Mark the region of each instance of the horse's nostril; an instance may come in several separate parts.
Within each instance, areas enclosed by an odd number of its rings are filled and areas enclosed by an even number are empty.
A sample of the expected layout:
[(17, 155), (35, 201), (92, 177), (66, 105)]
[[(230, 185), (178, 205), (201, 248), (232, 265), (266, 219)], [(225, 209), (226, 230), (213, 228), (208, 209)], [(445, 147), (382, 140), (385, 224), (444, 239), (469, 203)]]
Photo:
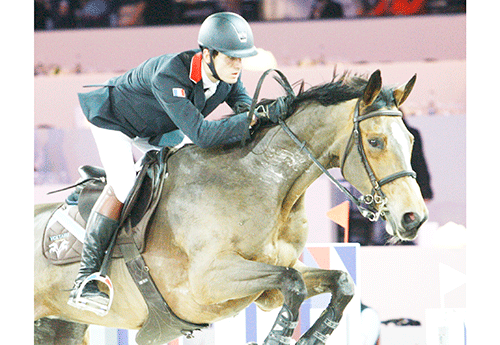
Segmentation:
[(421, 224), (421, 219), (419, 215), (415, 213), (411, 212), (408, 212), (403, 215), (402, 219), (401, 224), (404, 230), (404, 231), (399, 233), (402, 237), (403, 239), (407, 240), (411, 240), (415, 238), (418, 230)]
[(410, 233), (415, 232), (417, 231), (421, 224), (421, 219), (419, 215), (415, 213), (411, 212), (410, 212), (403, 214), (402, 224), (403, 228), (408, 232)]
[(417, 217), (413, 212), (409, 212), (404, 214), (403, 219), (404, 224), (410, 224), (414, 223), (417, 219)]

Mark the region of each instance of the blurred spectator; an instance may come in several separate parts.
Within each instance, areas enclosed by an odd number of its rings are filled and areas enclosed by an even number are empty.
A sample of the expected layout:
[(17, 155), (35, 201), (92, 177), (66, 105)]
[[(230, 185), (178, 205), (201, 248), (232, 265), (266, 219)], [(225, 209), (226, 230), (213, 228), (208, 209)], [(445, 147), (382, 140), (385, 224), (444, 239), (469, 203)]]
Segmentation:
[(427, 0), (426, 5), (426, 13), (432, 14), (439, 13), (466, 13), (466, 0)]
[(35, 0), (34, 5), (34, 30), (44, 30), (47, 28), (47, 24), (48, 20), (50, 17), (50, 6), (46, 1), (42, 0)]
[[(115, 4), (117, 9), (118, 17), (118, 26), (122, 27), (125, 26), (139, 26), (144, 24), (144, 13), (148, 3), (144, 0), (116, 0)], [(158, 11), (158, 9), (155, 10)]]
[(331, 0), (315, 0), (312, 6), (310, 17), (310, 19), (336, 18), (340, 18), (344, 17), (343, 9), (341, 4), (335, 1)]
[(260, 20), (261, 16), (260, 12), (263, 5), (261, 0), (218, 0), (218, 6), (219, 10), (223, 11), (227, 11), (239, 14), (243, 17), (248, 21), (256, 21)]
[(143, 14), (144, 18), (144, 23), (151, 26), (158, 25), (164, 25), (171, 24), (175, 22), (174, 11), (174, 7), (173, 0), (149, 0)]
[(361, 0), (363, 7), (365, 15), (374, 16), (397, 15), (412, 15), (425, 13), (425, 5), (427, 0)]
[(113, 0), (80, 0), (79, 10), (77, 10), (76, 14), (79, 20), (79, 26), (84, 28), (103, 27), (110, 27), (111, 14), (114, 9), (114, 4)]
[(242, 10), (242, 6), (243, 0), (218, 0), (220, 8), (225, 11), (227, 11), (243, 15)]
[(177, 23), (188, 24), (201, 23), (205, 18), (214, 13), (222, 11), (222, 10), (217, 0), (205, 0), (201, 1), (191, 0), (179, 0), (174, 2), (176, 6), (175, 13), (175, 19)]
[(429, 201), (433, 199), (433, 191), (430, 182), (431, 180), (426, 160), (424, 154), (423, 144), (421, 136), (419, 130), (411, 126), (406, 122), (406, 118), (403, 114), (403, 121), (410, 132), (414, 137), (414, 141), (411, 159), (411, 165), (417, 176), (416, 180), (421, 189), (422, 195), (425, 201)]
[(51, 17), (53, 22), (53, 29), (61, 29), (76, 28), (76, 21), (75, 12), (78, 6), (78, 0), (50, 0), (51, 13)]

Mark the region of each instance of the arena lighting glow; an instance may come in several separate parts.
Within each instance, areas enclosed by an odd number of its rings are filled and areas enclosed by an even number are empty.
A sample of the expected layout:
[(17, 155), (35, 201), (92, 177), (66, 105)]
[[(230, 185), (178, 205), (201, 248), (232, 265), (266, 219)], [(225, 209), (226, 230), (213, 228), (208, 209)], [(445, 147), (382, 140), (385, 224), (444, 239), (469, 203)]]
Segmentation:
[(244, 70), (255, 71), (265, 71), (271, 69), (277, 68), (277, 62), (272, 52), (265, 50), (261, 48), (257, 48), (258, 54), (252, 57), (242, 59), (243, 67)]

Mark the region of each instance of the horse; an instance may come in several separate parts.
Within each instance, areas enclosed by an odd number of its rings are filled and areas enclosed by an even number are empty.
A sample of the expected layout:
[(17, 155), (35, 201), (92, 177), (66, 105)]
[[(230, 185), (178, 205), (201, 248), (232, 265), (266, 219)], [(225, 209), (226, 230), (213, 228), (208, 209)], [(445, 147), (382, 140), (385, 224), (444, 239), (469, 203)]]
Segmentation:
[[(413, 138), (403, 123), (399, 108), (411, 92), (417, 75), (401, 86), (382, 87), (381, 71), (377, 70), (369, 76), (344, 74), (333, 78), (331, 82), (300, 90), (288, 108), (289, 115), (277, 125), (262, 126), (245, 145), (235, 144), (222, 147), (204, 149), (191, 145), (179, 150), (168, 159), (168, 175), (165, 180), (160, 200), (148, 226), (147, 241), (143, 256), (151, 275), (164, 299), (179, 318), (195, 324), (211, 324), (236, 315), (253, 302), (264, 311), (282, 307), (263, 345), (284, 345), (289, 343), (298, 319), (299, 308), (304, 300), (322, 293), (331, 293), (331, 300), (324, 312), (307, 332), (302, 335), (297, 344), (322, 344), (338, 324), (345, 308), (355, 293), (353, 280), (346, 272), (307, 267), (298, 260), (306, 244), (308, 231), (304, 200), (305, 191), (326, 169), (340, 167), (344, 178), (364, 195), (365, 204), (371, 203), (371, 208), (361, 208), (374, 218), (383, 217), (386, 221), (388, 234), (402, 241), (415, 239), (420, 226), (428, 217), (428, 212), (410, 165), (410, 158)], [(92, 324), (125, 329), (140, 329), (147, 317), (148, 308), (121, 258), (113, 260), (110, 277), (115, 287), (114, 301), (107, 315), (101, 316), (67, 306), (68, 295), (78, 268), (78, 264), (55, 266), (48, 263), (41, 250), (41, 235), (50, 215), (59, 204), (35, 205), (34, 297), (35, 301), (35, 341), (40, 344), (85, 344), (86, 325)]]

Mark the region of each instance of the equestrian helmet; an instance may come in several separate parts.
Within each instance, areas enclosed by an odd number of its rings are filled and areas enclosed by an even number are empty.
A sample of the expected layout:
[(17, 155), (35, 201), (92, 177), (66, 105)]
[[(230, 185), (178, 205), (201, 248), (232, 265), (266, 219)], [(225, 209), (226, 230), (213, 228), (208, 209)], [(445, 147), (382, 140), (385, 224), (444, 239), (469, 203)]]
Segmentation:
[(220, 12), (211, 15), (205, 19), (200, 28), (198, 39), (198, 44), (202, 47), (211, 50), (215, 50), (231, 57), (242, 58), (253, 56), (258, 53), (254, 44), (253, 35), (250, 27), (248, 23), (244, 18), (237, 14), (229, 12)]

